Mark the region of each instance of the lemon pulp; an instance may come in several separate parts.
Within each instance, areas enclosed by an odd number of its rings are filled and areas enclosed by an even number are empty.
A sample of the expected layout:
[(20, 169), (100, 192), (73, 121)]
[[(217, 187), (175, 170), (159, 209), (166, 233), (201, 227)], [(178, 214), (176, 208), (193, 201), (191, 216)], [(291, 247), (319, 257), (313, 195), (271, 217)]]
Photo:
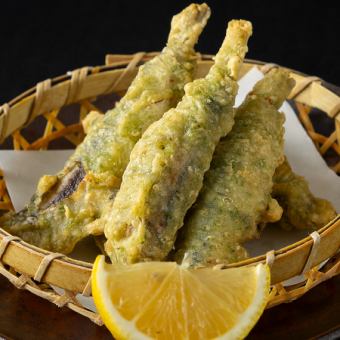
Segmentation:
[(164, 339), (208, 339), (212, 338), (231, 339), (244, 338), (257, 321), (264, 310), (268, 298), (270, 282), (270, 272), (267, 265), (260, 264), (256, 266), (226, 269), (224, 270), (211, 268), (191, 269), (184, 268), (172, 262), (145, 262), (126, 266), (122, 265), (112, 265), (105, 263), (105, 256), (98, 256), (95, 262), (92, 275), (92, 284), (94, 300), (98, 310), (105, 324), (116, 338), (129, 339), (141, 339), (145, 338)]

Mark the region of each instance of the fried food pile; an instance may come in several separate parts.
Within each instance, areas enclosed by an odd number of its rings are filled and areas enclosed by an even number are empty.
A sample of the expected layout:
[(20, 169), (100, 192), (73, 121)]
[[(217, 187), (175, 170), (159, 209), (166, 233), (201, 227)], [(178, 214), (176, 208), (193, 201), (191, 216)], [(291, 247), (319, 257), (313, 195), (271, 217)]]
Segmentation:
[(237, 80), (247, 49), (247, 43), (252, 33), (251, 22), (243, 20), (233, 20), (229, 22), (225, 38), (211, 68), (205, 78), (193, 80), (197, 58), (194, 47), (210, 15), (210, 8), (205, 4), (191, 4), (172, 19), (167, 45), (160, 54), (139, 68), (138, 74), (121, 100), (103, 116), (93, 113), (86, 118), (84, 124), (87, 135), (58, 174), (43, 176), (39, 182), (35, 193), (25, 209), (17, 213), (12, 212), (0, 217), (0, 226), (28, 242), (51, 251), (69, 253), (79, 241), (90, 235), (98, 235), (105, 240), (105, 250), (112, 262), (125, 263), (172, 259), (191, 267), (230, 263), (247, 258), (247, 251), (241, 246), (245, 241), (258, 237), (264, 226), (273, 222), (287, 229), (320, 228), (336, 216), (335, 209), (328, 201), (314, 197), (304, 179), (293, 172), (284, 156), (284, 115), (278, 111), (294, 85), (294, 81), (284, 69), (273, 69), (257, 84), (238, 109), (234, 110), (234, 102), (238, 89)]
[(21, 212), (5, 216), (0, 223), (5, 229), (29, 242), (46, 249), (58, 252), (69, 253), (80, 240), (91, 234), (103, 234), (103, 223), (100, 219), (106, 210), (110, 210), (133, 148), (149, 125), (161, 118), (164, 113), (176, 105), (183, 95), (185, 84), (192, 81), (197, 59), (194, 47), (210, 15), (210, 8), (204, 4), (189, 6), (173, 18), (167, 44), (161, 54), (139, 68), (139, 72), (125, 95), (112, 110), (108, 111), (103, 119), (97, 120), (82, 143), (77, 148), (66, 164), (63, 170), (54, 176), (44, 176), (40, 181), (36, 192), (27, 207)]

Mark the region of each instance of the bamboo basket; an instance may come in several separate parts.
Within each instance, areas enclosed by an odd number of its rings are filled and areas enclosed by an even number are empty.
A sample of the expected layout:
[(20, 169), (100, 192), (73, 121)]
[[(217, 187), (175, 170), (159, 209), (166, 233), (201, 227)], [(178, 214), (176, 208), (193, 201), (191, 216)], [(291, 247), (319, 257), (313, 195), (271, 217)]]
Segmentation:
[[(3, 148), (12, 148), (16, 150), (37, 150), (49, 148), (50, 144), (57, 139), (65, 139), (73, 145), (79, 144), (84, 136), (81, 121), (90, 110), (100, 111), (93, 102), (99, 96), (112, 93), (122, 96), (136, 74), (138, 66), (158, 54), (141, 52), (133, 55), (107, 55), (105, 66), (91, 67), (84, 67), (53, 79), (45, 80), (2, 106), (0, 110), (0, 143), (4, 143)], [(97, 324), (102, 325), (100, 316), (79, 304), (75, 295), (91, 296), (90, 280), (92, 263), (77, 261), (62, 254), (52, 253), (28, 244), (22, 240), (0, 229), (0, 273), (19, 289), (25, 289), (61, 307), (65, 306), (87, 317)], [(261, 262), (267, 262), (271, 268), (272, 286), (267, 308), (296, 299), (318, 284), (340, 273), (340, 214), (334, 220), (316, 232), (301, 240), (282, 249), (269, 251), (267, 254), (226, 266), (231, 267), (249, 265)], [(296, 71), (289, 70), (296, 83), (289, 99), (294, 101), (299, 117), (322, 156), (332, 151), (334, 162), (331, 169), (340, 174), (340, 98), (328, 89), (319, 78), (306, 76)], [(329, 136), (325, 136), (316, 131), (309, 114), (313, 107), (325, 113), (324, 118), (334, 120), (335, 129)], [(13, 209), (3, 176), (0, 168), (0, 212)], [(65, 124), (60, 117), (60, 111), (64, 106), (79, 103), (75, 123)], [(265, 73), (278, 65), (246, 60), (240, 73), (240, 77), (246, 74), (252, 67), (257, 66)], [(198, 55), (199, 59), (196, 78), (204, 76), (212, 64), (212, 55)], [(43, 119), (44, 125), (42, 135), (31, 140), (27, 136), (27, 129), (32, 129), (32, 123), (37, 119)], [(303, 273), (306, 281), (285, 288), (282, 282)], [(63, 288), (64, 293), (60, 295), (51, 286)], [(320, 263), (326, 260), (326, 264), (320, 268)]]

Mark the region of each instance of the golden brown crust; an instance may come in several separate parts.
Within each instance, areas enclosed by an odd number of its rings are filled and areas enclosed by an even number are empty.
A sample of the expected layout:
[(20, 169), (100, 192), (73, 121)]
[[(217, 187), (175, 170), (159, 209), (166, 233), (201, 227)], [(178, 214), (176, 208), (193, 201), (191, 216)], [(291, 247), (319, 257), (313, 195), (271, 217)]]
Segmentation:
[(247, 41), (251, 33), (250, 29), (245, 32), (244, 27), (251, 27), (250, 23), (246, 24), (242, 21), (234, 21), (229, 25), (225, 40), (216, 57), (216, 63), (204, 79), (199, 79), (185, 85), (185, 94), (176, 108), (168, 111), (163, 117), (148, 128), (131, 153), (130, 162), (124, 174), (122, 184), (114, 202), (113, 208), (107, 219), (105, 226), (105, 234), (107, 238), (106, 249), (112, 261), (126, 263), (149, 260), (163, 260), (173, 247), (177, 231), (182, 225), (186, 212), (194, 202), (202, 185), (204, 174), (209, 167), (214, 150), (220, 138), (230, 131), (234, 121), (234, 113), (233, 106), (238, 87), (236, 81), (229, 75), (238, 70), (236, 66), (224, 61), (237, 59), (239, 63), (244, 57)]
[[(206, 4), (190, 6), (177, 15), (170, 32), (168, 46), (157, 56), (139, 68), (139, 72), (130, 86), (126, 94), (114, 108), (106, 113), (103, 119), (99, 119), (65, 165), (64, 169), (55, 176), (53, 186), (49, 176), (45, 178), (31, 201), (25, 209), (16, 215), (12, 213), (0, 218), (2, 227), (12, 233), (18, 235), (26, 241), (49, 250), (67, 253), (71, 251), (76, 243), (90, 233), (98, 233), (101, 225), (98, 220), (106, 209), (110, 209), (115, 194), (119, 187), (122, 175), (129, 161), (130, 152), (137, 141), (148, 126), (159, 119), (167, 110), (177, 104), (184, 92), (184, 85), (192, 80), (196, 62), (193, 56), (195, 44), (208, 19), (210, 11)], [(177, 41), (190, 33), (190, 39)]]
[[(277, 111), (284, 99), (289, 93), (293, 85), (288, 73), (281, 69), (272, 71), (266, 75), (264, 79), (258, 82), (237, 111), (235, 119), (235, 124), (230, 134), (220, 142), (216, 149), (210, 169), (206, 174), (203, 188), (194, 206), (188, 214), (180, 241), (177, 246), (176, 260), (190, 266), (211, 265), (222, 263), (229, 263), (244, 259), (248, 255), (240, 244), (258, 235), (257, 224), (268, 218), (275, 218), (278, 210), (270, 196), (272, 185), (272, 177), (283, 156), (283, 128), (284, 116)], [(270, 215), (268, 209), (270, 205), (275, 214)], [(281, 101), (272, 99), (281, 97)]]
[(318, 198), (313, 195), (310, 190), (307, 181), (302, 177), (294, 173), (286, 159), (276, 170), (275, 174), (273, 179), (274, 183), (272, 195), (278, 200), (279, 204), (283, 207), (284, 211), (282, 218), (278, 223), (278, 225), (285, 229), (310, 229), (315, 230), (321, 228), (334, 218), (336, 217), (336, 211), (330, 202), (324, 199)]

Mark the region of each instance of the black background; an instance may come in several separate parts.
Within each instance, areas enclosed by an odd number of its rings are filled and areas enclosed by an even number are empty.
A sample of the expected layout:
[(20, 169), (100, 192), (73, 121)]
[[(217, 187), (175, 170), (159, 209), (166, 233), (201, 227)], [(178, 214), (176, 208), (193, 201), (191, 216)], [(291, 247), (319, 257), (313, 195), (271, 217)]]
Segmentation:
[[(105, 53), (130, 53), (138, 51), (151, 51), (160, 50), (166, 41), (171, 16), (186, 6), (191, 1), (116, 1), (112, 0), (82, 1), (15, 1), (1, 1), (0, 36), (1, 40), (0, 65), (0, 103), (7, 101), (26, 89), (47, 78), (63, 74), (67, 71), (87, 65), (103, 65)], [(340, 21), (336, 1), (311, 1), (304, 3), (300, 1), (262, 1), (216, 0), (207, 2), (212, 9), (212, 15), (197, 47), (201, 53), (215, 53), (224, 36), (227, 21), (233, 18), (243, 18), (251, 20), (254, 26), (254, 34), (250, 41), (248, 57), (280, 64), (320, 77), (340, 86), (340, 68), (339, 57), (340, 53), (339, 34)]]

